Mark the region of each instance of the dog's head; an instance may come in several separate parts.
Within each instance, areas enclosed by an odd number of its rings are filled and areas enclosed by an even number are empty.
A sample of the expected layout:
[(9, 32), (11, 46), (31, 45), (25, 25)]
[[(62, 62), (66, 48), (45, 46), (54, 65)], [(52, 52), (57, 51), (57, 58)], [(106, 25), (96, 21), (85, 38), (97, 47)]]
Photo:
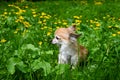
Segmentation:
[(56, 30), (54, 36), (55, 36), (53, 40), (52, 41), (53, 44), (63, 45), (64, 44), (69, 44), (77, 41), (77, 38), (82, 34), (77, 34), (75, 33), (76, 29), (76, 25), (73, 25), (67, 28), (60, 28)]

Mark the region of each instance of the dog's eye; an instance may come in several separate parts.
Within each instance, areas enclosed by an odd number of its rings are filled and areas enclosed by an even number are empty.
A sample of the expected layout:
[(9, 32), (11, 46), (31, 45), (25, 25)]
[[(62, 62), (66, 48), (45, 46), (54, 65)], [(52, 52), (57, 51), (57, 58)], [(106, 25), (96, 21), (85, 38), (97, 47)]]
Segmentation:
[(60, 38), (56, 36), (56, 39), (59, 40)]

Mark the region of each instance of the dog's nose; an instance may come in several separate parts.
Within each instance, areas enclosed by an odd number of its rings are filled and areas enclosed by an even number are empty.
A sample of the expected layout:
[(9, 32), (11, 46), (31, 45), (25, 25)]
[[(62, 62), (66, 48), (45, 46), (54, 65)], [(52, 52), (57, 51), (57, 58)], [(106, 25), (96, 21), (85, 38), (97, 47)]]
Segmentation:
[(52, 44), (56, 44), (56, 40), (54, 39), (50, 42), (52, 42)]

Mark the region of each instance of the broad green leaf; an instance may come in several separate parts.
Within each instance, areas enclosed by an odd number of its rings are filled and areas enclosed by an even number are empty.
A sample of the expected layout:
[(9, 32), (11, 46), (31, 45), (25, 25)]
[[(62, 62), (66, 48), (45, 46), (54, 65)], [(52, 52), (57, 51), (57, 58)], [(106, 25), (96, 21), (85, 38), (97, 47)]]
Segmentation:
[(24, 61), (19, 61), (21, 62), (18, 62), (16, 66), (17, 66), (18, 69), (24, 73), (28, 72), (29, 68), (27, 68), (27, 66), (22, 62)]
[(18, 58), (11, 57), (8, 61), (7, 68), (7, 69), (10, 74), (14, 74), (15, 72), (15, 67), (17, 66), (19, 70), (25, 73), (26, 71), (25, 67), (26, 69), (26, 65), (22, 62), (24, 61), (22, 61)]
[(50, 63), (44, 61), (40, 61), (40, 59), (38, 59), (34, 61), (31, 65), (32, 69), (35, 71), (41, 68), (43, 69), (45, 74), (44, 73), (45, 76), (51, 72), (51, 67)]
[(14, 74), (15, 70), (16, 60), (16, 58), (12, 58), (14, 57), (11, 58), (8, 60), (7, 69), (10, 74)]
[(22, 47), (23, 51), (25, 49), (30, 49), (34, 51), (40, 50), (37, 48), (32, 44), (25, 44), (27, 45), (23, 45)]

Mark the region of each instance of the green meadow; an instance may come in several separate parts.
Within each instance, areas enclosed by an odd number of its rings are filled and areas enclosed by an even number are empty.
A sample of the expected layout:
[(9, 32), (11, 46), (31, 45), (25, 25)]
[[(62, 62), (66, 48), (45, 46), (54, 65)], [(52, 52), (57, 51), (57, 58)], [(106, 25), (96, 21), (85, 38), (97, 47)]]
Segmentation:
[[(63, 0), (59, 1), (40, 1), (32, 2), (23, 0), (23, 2), (0, 2), (0, 80), (120, 80), (120, 0), (79, 0), (67, 1)], [(58, 57), (59, 50), (57, 45), (50, 44), (54, 36), (54, 32), (57, 28), (64, 27), (68, 27), (74, 24), (78, 25), (76, 33), (82, 33), (82, 36), (78, 40), (79, 44), (84, 45), (88, 49), (89, 53), (87, 60), (87, 64), (79, 66), (74, 69), (70, 69), (70, 66), (64, 64), (58, 65), (57, 61)]]

